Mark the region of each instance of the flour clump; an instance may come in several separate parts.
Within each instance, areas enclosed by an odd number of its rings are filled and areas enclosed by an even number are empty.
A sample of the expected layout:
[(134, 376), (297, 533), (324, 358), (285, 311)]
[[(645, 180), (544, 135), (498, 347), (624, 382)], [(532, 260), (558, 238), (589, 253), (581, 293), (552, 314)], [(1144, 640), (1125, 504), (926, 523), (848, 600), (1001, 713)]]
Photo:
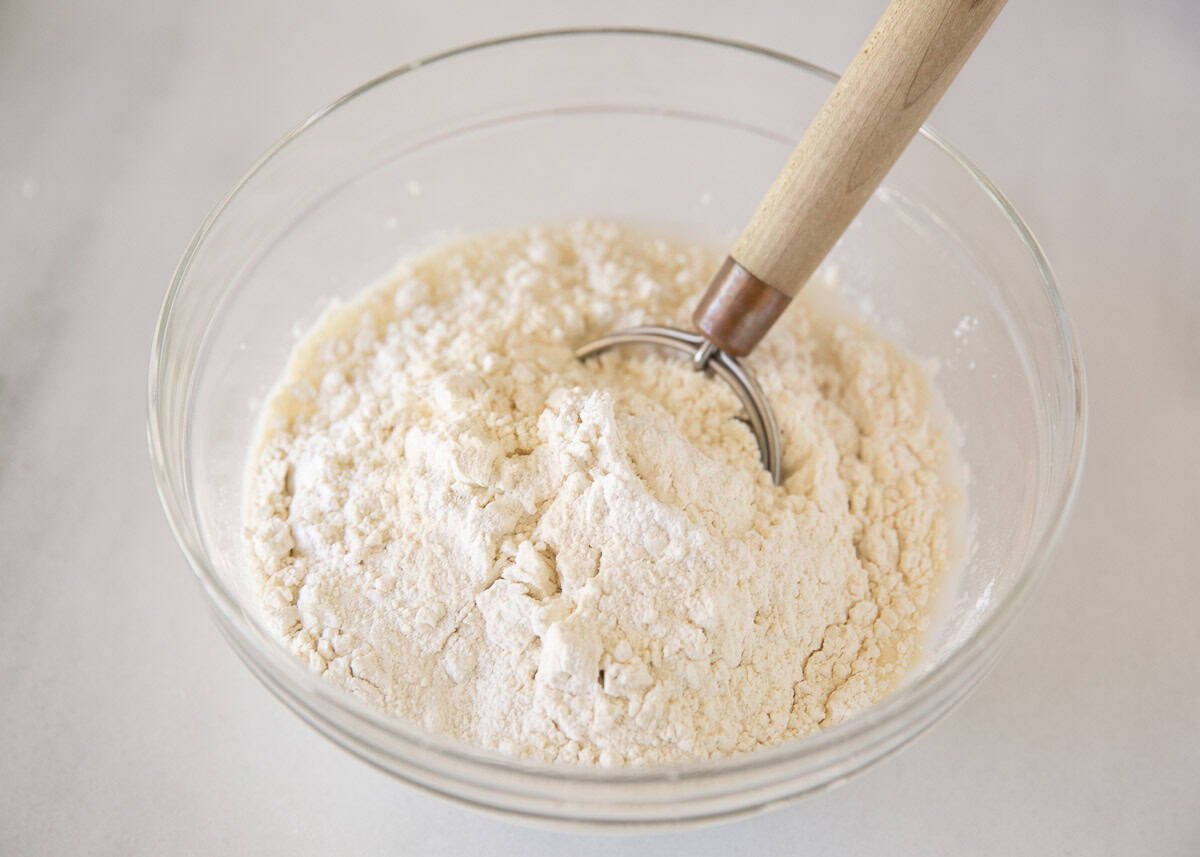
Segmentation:
[(687, 312), (716, 266), (709, 252), (605, 224), (583, 223), (470, 239), (419, 256), (353, 303), (332, 307), (294, 349), (284, 377), (268, 399), (248, 471), (245, 536), (262, 612), (284, 643), (313, 669), (371, 705), (439, 733), (512, 755), (586, 764), (640, 764), (730, 755), (808, 735), (883, 698), (913, 664), (938, 578), (948, 565), (948, 524), (955, 495), (945, 476), (948, 451), (931, 413), (924, 371), (876, 334), (801, 297), (749, 361), (778, 415), (784, 441), (784, 484), (773, 486), (732, 391), (673, 356), (634, 348), (580, 363), (572, 349), (606, 331), (643, 322), (688, 326)]

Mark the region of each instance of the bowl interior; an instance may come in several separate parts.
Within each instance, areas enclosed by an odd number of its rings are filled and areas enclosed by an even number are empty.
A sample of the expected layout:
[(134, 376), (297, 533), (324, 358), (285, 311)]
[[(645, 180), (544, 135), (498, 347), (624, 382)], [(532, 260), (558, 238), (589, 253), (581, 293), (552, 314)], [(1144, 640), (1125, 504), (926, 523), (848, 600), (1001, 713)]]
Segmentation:
[[(242, 476), (259, 404), (281, 372), (294, 339), (332, 298), (348, 299), (391, 270), (401, 256), (454, 235), (585, 217), (611, 219), (711, 244), (718, 250), (731, 242), (832, 85), (828, 74), (788, 59), (706, 41), (592, 32), (563, 48), (564, 35), (476, 49), (393, 76), (349, 98), (286, 142), (256, 169), (203, 232), (180, 271), (164, 322), (158, 430), (179, 435), (181, 456), (166, 478), (184, 497), (172, 514), (234, 613), (247, 606), (241, 537)], [(838, 271), (845, 299), (912, 355), (931, 361), (946, 409), (961, 434), (961, 458), (969, 473), (964, 560), (946, 587), (945, 605), (917, 674), (935, 670), (1009, 599), (1047, 539), (1073, 474), (1078, 402), (1071, 344), (1039, 254), (986, 185), (933, 136), (918, 137), (827, 261)]]

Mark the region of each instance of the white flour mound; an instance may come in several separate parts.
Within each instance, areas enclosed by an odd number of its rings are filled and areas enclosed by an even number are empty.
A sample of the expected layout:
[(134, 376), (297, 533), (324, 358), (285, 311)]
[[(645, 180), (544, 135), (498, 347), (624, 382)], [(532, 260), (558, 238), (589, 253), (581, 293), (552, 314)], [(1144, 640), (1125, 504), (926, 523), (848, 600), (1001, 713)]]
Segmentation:
[(916, 655), (936, 579), (946, 565), (951, 489), (942, 476), (947, 450), (930, 417), (928, 385), (921, 369), (869, 329), (840, 321), (799, 299), (749, 362), (777, 411), (784, 439), (785, 483), (773, 487), (731, 390), (674, 356), (627, 348), (582, 365), (571, 349), (602, 332), (637, 323), (688, 324), (688, 312), (717, 262), (708, 253), (603, 224), (586, 223), (475, 239), (419, 257), (351, 305), (332, 308), (294, 350), (285, 377), (268, 402), (249, 472), (246, 533), (263, 609), (277, 633), (311, 668), (372, 705), (437, 732), (513, 755), (591, 764), (635, 764), (729, 755), (807, 735), (873, 703), (892, 689)]

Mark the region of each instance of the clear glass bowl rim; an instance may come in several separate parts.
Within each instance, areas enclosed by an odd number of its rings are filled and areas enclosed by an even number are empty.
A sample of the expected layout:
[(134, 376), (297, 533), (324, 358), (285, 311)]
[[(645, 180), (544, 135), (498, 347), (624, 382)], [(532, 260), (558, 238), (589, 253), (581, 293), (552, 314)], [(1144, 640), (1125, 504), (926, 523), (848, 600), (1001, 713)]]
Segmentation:
[[(1043, 526), (1014, 585), (994, 612), (943, 662), (872, 707), (837, 726), (800, 740), (727, 758), (641, 767), (603, 768), (565, 765), (513, 758), (426, 733), (415, 726), (371, 710), (307, 670), (279, 646), (270, 651), (256, 641), (267, 636), (262, 625), (254, 635), (249, 627), (256, 624), (210, 563), (193, 523), (193, 501), (190, 486), (176, 482), (168, 466), (166, 444), (169, 416), (161, 412), (163, 386), (173, 380), (164, 373), (170, 351), (172, 312), (185, 286), (191, 265), (222, 212), (266, 164), (309, 128), (368, 91), (417, 69), (465, 54), (538, 40), (604, 35), (687, 41), (751, 53), (789, 65), (832, 83), (839, 79), (835, 73), (785, 53), (746, 42), (687, 32), (653, 28), (599, 26), (539, 30), (470, 43), (405, 64), (368, 81), (307, 118), (268, 149), (209, 213), (191, 240), (176, 269), (162, 305), (152, 345), (148, 377), (147, 435), (158, 493), (176, 539), (211, 600), (224, 633), (237, 635), (229, 641), (243, 658), (255, 657), (252, 670), (274, 695), (281, 692), (258, 671), (270, 668), (311, 700), (396, 742), (394, 747), (377, 749), (401, 759), (405, 748), (436, 751), (448, 760), (476, 768), (481, 775), (491, 770), (551, 788), (564, 782), (626, 785), (721, 779), (747, 771), (784, 770), (829, 754), (840, 746), (857, 747), (909, 710), (920, 708), (970, 663), (986, 658), (1021, 606), (1059, 540), (1077, 492), (1085, 445), (1087, 417), (1085, 372), (1079, 344), (1056, 287), (1054, 274), (1037, 240), (1010, 202), (981, 170), (927, 125), (919, 134), (952, 159), (1001, 212), (1032, 258), (1070, 361), (1069, 385), (1075, 401), (1068, 469), (1049, 502)], [(887, 750), (898, 749), (938, 719), (934, 717)], [(392, 774), (398, 773), (338, 740), (348, 750)]]

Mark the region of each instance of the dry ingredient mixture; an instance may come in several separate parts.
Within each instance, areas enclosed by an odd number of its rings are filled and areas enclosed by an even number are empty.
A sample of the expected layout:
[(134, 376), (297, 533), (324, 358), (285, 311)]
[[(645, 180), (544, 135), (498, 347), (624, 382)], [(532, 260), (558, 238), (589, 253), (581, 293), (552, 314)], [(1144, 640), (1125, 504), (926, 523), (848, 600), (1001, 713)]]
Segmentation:
[(785, 483), (772, 485), (731, 390), (675, 357), (626, 348), (582, 365), (572, 348), (600, 333), (639, 322), (688, 325), (688, 312), (718, 261), (705, 251), (604, 224), (582, 223), (468, 240), (418, 258), (350, 305), (334, 306), (295, 348), (284, 378), (267, 403), (249, 471), (246, 533), (263, 609), (276, 632), (307, 665), (373, 706), (441, 733), (512, 755), (600, 765), (641, 764), (744, 752), (815, 732), (875, 702), (895, 686), (916, 655), (936, 581), (947, 565), (948, 521), (955, 494), (944, 477), (947, 448), (931, 417), (925, 372), (870, 330), (799, 299), (749, 362), (777, 411), (784, 439)]

